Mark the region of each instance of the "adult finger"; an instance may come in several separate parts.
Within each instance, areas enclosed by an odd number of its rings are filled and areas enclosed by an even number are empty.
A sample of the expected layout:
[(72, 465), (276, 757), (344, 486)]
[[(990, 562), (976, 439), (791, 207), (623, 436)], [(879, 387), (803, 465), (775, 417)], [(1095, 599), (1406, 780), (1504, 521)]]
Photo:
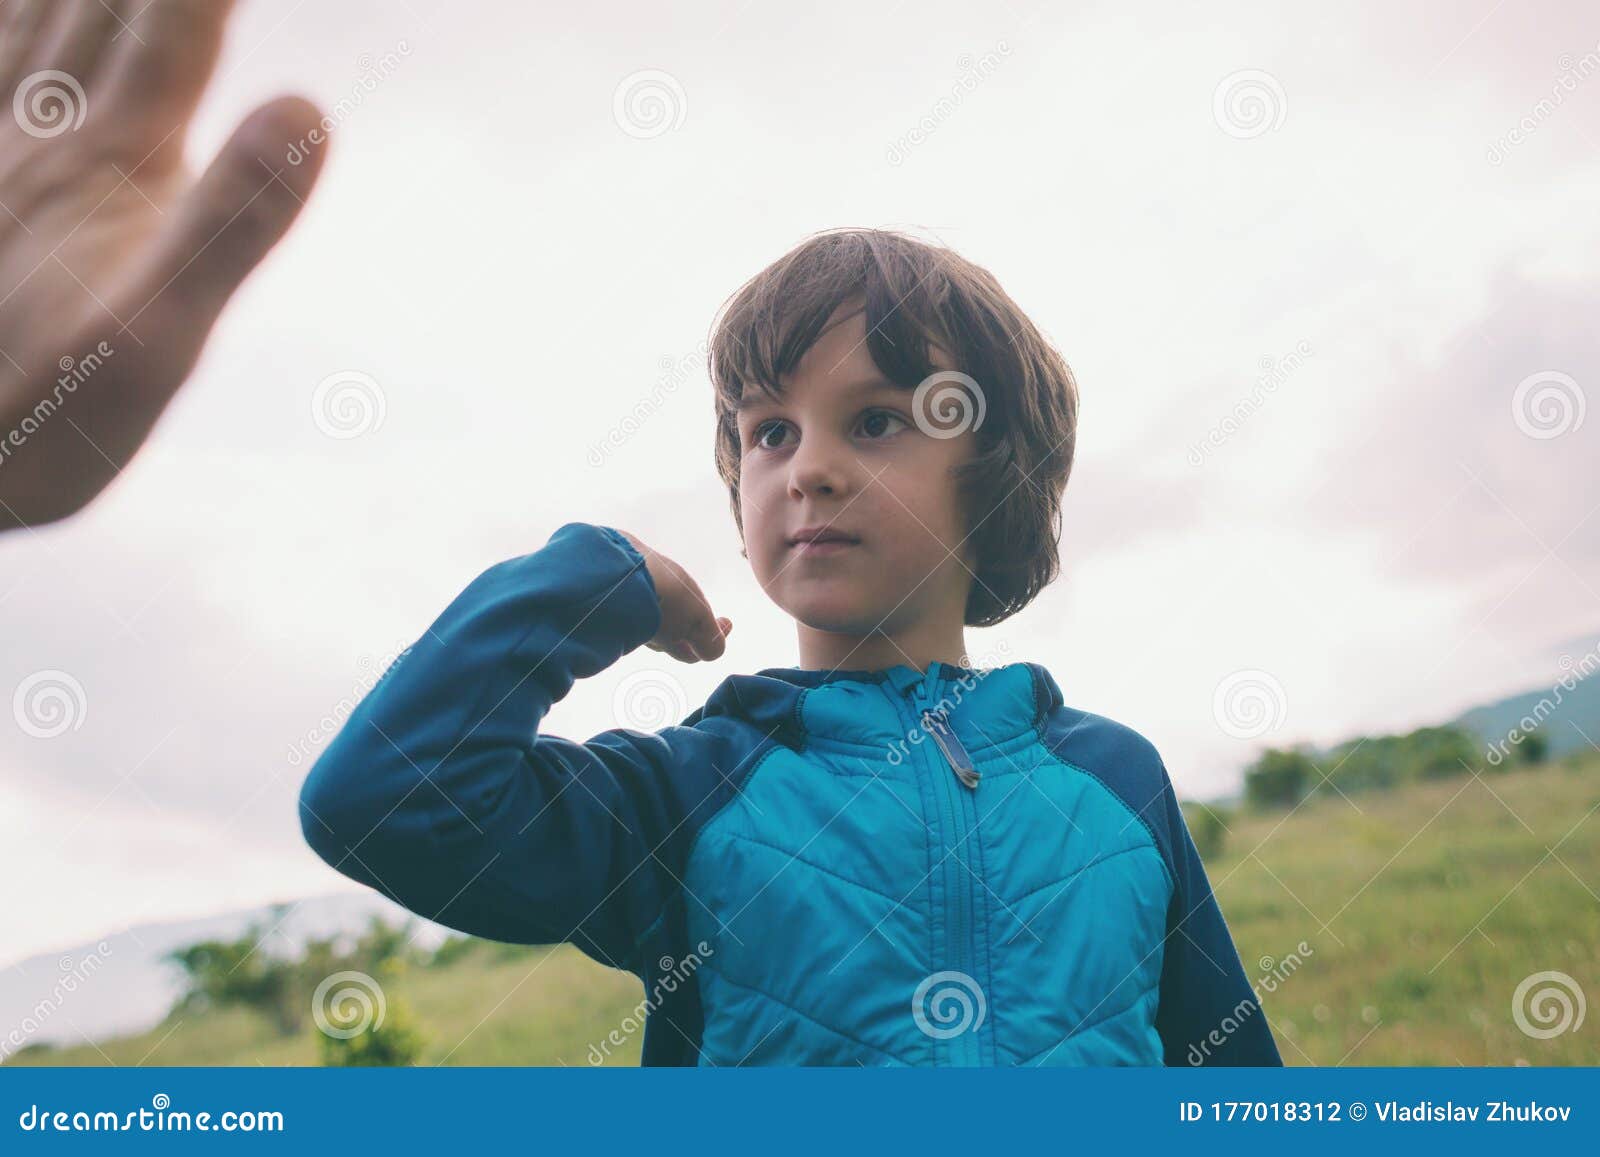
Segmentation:
[(120, 120), (132, 119), (145, 122), (152, 136), (181, 142), (182, 134), (175, 131), (186, 125), (211, 77), (221, 47), (225, 25), (235, 0), (150, 0), (127, 20), (128, 28), (118, 34), (107, 63), (103, 107)]
[(48, 6), (46, 0), (13, 0), (0, 11), (0, 85), (8, 102), (21, 80), (29, 73), (33, 51), (48, 18)]
[[(316, 182), (326, 144), (300, 146), (316, 129), (322, 116), (315, 106), (297, 97), (285, 97), (263, 106), (244, 120), (205, 173), (182, 200), (133, 281), (130, 328), (142, 336), (145, 328), (158, 333), (185, 331), (195, 337), (195, 349), (234, 291), (290, 227)], [(284, 158), (291, 148), (300, 148), (301, 163), (292, 166)]]
[(59, 0), (54, 6), (56, 12), (30, 58), (30, 68), (34, 70), (49, 69), (64, 72), (88, 88), (98, 60), (111, 49), (118, 22), (114, 9), (100, 0)]

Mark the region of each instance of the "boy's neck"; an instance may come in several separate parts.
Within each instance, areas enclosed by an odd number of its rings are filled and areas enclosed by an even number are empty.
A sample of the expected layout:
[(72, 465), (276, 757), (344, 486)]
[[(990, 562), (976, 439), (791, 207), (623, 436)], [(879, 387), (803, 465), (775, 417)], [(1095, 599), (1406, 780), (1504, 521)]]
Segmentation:
[(823, 631), (797, 623), (800, 668), (815, 670), (880, 670), (903, 664), (924, 672), (937, 660), (957, 667), (967, 653), (961, 624), (919, 624), (911, 630), (897, 634), (877, 632), (864, 636)]

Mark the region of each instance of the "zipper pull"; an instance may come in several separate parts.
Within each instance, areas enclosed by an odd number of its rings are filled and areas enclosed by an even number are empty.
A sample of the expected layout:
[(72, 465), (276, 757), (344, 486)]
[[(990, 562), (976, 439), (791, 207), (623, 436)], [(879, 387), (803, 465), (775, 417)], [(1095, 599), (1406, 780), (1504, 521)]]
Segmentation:
[(974, 767), (973, 762), (957, 735), (949, 726), (945, 712), (941, 710), (924, 709), (921, 717), (923, 726), (933, 738), (961, 783), (969, 789), (975, 790), (981, 777)]

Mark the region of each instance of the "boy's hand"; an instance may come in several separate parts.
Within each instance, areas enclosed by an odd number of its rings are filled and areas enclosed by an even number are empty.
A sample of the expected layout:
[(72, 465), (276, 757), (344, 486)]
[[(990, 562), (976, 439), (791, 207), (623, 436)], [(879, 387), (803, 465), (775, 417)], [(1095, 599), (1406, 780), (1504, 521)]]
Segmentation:
[(627, 531), (618, 531), (643, 555), (657, 591), (661, 612), (661, 626), (656, 635), (645, 645), (687, 663), (717, 659), (724, 653), (726, 636), (732, 629), (731, 619), (715, 616), (700, 587), (681, 566), (650, 548)]
[(232, 0), (158, 0), (122, 5), (97, 0), (9, 0), (0, 11), (0, 528), (53, 521), (84, 507), (129, 460), (193, 366), (223, 305), (291, 224), (316, 180), (322, 150), (307, 143), (301, 164), (289, 165), (287, 151), (319, 126), (320, 111), (303, 100), (281, 97), (250, 114), (197, 182), (184, 170), (182, 154), (188, 123), (211, 77)]

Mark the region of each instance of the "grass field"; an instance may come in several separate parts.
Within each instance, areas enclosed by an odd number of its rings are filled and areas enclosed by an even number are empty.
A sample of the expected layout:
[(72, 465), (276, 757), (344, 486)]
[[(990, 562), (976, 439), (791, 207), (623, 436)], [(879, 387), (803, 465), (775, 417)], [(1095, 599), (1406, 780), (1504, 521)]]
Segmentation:
[[(1523, 1032), (1513, 1014), (1513, 997), (1525, 977), (1550, 970), (1567, 974), (1587, 996), (1600, 995), (1600, 815), (1600, 754), (1492, 777), (1447, 779), (1346, 798), (1324, 793), (1293, 811), (1230, 817), (1226, 845), (1207, 865), (1249, 976), (1264, 981), (1291, 952), (1301, 954), (1299, 967), (1262, 998), (1287, 1063), (1297, 1065), (1600, 1065), (1600, 1024), (1588, 1016), (1573, 1030), (1542, 1040)], [(419, 1064), (588, 1066), (592, 1047), (627, 1019), (642, 992), (634, 978), (595, 965), (571, 948), (537, 949), (481, 943), (444, 968), (412, 968), (385, 989), (408, 1006), (426, 1042)], [(283, 1039), (255, 1012), (235, 1009), (174, 1016), (145, 1034), (70, 1048), (25, 1050), (10, 1063), (86, 1065), (307, 1065), (319, 1063), (315, 1029)], [(634, 1033), (604, 1063), (637, 1064), (642, 1033)]]

